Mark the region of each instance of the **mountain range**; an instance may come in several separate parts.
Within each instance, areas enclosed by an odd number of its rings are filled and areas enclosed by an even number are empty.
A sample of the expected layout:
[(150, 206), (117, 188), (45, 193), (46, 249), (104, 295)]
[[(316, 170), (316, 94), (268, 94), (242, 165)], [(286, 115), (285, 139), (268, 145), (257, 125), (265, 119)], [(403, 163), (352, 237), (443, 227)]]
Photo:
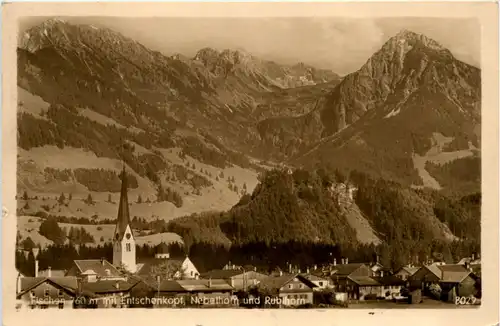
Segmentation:
[[(480, 191), (480, 144), (481, 77), (479, 69), (456, 59), (450, 51), (423, 35), (404, 30), (392, 37), (355, 72), (342, 77), (332, 71), (315, 68), (306, 64), (285, 65), (259, 58), (241, 50), (200, 49), (193, 58), (181, 55), (166, 56), (112, 30), (51, 19), (26, 31), (20, 37), (18, 48), (18, 189), (20, 214), (32, 216), (40, 211), (57, 216), (70, 216), (95, 220), (114, 219), (119, 185), (118, 173), (124, 163), (131, 177), (132, 214), (147, 219), (169, 219), (210, 210), (228, 211), (261, 183), (260, 173), (278, 166), (311, 169), (322, 167), (342, 171), (362, 171), (371, 177), (392, 180), (409, 189), (429, 188), (449, 193), (464, 195)], [(356, 207), (356, 213), (349, 214), (351, 227), (378, 243), (380, 237), (373, 232), (373, 221)], [(57, 200), (61, 193), (70, 194), (75, 200), (61, 204)], [(334, 225), (346, 224), (341, 218)], [(24, 227), (23, 237), (30, 234)], [(445, 228), (445, 238), (451, 233)], [(93, 200), (85, 202), (90, 194)]]

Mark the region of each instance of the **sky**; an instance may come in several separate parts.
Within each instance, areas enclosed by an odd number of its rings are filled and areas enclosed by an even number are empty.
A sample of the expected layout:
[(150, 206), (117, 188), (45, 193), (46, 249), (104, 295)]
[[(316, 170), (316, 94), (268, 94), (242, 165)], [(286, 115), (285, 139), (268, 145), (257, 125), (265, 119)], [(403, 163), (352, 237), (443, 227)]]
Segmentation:
[[(388, 39), (404, 29), (423, 34), (435, 40), (450, 50), (456, 58), (478, 67), (480, 62), (480, 27), (477, 20), (457, 18), (420, 18), (408, 17), (386, 18), (324, 18), (188, 18), (166, 17), (142, 18), (110, 17), (59, 17), (67, 21), (78, 24), (91, 24), (97, 27), (107, 27), (134, 39), (149, 48), (170, 55), (178, 53), (191, 57), (201, 48), (210, 47), (220, 50), (227, 49), (242, 49), (258, 57), (286, 64), (293, 64), (301, 62), (320, 68), (330, 69), (342, 75), (355, 71), (361, 67)], [(19, 22), (21, 31), (35, 25), (48, 18), (36, 17)]]

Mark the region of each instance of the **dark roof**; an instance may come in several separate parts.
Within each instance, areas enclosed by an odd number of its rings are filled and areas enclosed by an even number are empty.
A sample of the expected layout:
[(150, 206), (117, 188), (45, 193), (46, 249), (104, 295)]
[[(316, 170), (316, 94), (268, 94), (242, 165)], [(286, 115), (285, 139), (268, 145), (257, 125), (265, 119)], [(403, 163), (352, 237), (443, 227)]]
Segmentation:
[(63, 277), (53, 277), (49, 278), (45, 277), (25, 277), (21, 278), (21, 290), (18, 296), (19, 296), (35, 288), (41, 284), (47, 282), (51, 283), (67, 290), (74, 293), (78, 286), (78, 282), (76, 277), (70, 276), (65, 276)]
[[(115, 229), (114, 238), (118, 240), (122, 240), (125, 234), (127, 228), (130, 224), (130, 220), (128, 200), (127, 191), (128, 185), (127, 178), (125, 170), (125, 165), (121, 174), (122, 183), (119, 204), (117, 219), (117, 224)], [(131, 229), (132, 236), (133, 238), (133, 233)]]
[(277, 292), (282, 287), (291, 281), (295, 278), (297, 278), (303, 283), (307, 285), (308, 287), (313, 288), (318, 287), (309, 280), (303, 276), (299, 274), (288, 274), (288, 273), (281, 276), (271, 276), (261, 279), (257, 286), (259, 288), (268, 290), (272, 292)]
[(441, 265), (437, 267), (443, 272), (462, 272), (467, 271), (467, 270), (464, 265), (452, 264), (449, 264), (445, 265)]
[(157, 246), (156, 247), (156, 253), (160, 254), (164, 254), (169, 253), (169, 250), (168, 245), (163, 242), (162, 242)]
[[(120, 272), (110, 263), (106, 260), (94, 259), (90, 259), (86, 260), (74, 260), (75, 264), (81, 273), (88, 271), (94, 271), (98, 276), (112, 276), (117, 277), (122, 276)], [(106, 270), (109, 270), (109, 275), (107, 274)]]
[(371, 277), (365, 276), (350, 276), (349, 279), (361, 286), (379, 286), (381, 285), (378, 281)]
[(143, 262), (143, 265), (137, 272), (138, 275), (148, 275), (152, 273), (152, 269), (163, 264), (167, 264), (170, 268), (175, 269), (180, 269), (184, 260), (179, 259), (165, 258), (153, 258), (155, 259), (150, 259)]
[(208, 280), (204, 279), (192, 279), (190, 280), (180, 280), (176, 281), (185, 291), (194, 292), (202, 292), (221, 291), (225, 290), (230, 291), (234, 289), (225, 280), (219, 279), (212, 279)]
[(455, 265), (449, 264), (451, 265), (446, 265), (438, 266), (438, 267), (442, 272), (441, 282), (459, 283), (463, 281), (471, 272), (466, 268), (462, 265)]
[(120, 281), (106, 280), (100, 280), (102, 281), (90, 282), (86, 282), (82, 283), (82, 289), (98, 294), (107, 293), (121, 292), (130, 290), (134, 286), (138, 283), (134, 282), (130, 282), (119, 280)]
[(334, 272), (334, 275), (343, 275), (345, 276), (349, 275), (355, 271), (359, 268), (365, 264), (361, 263), (350, 263), (348, 264), (343, 264), (332, 266), (332, 272)]
[(261, 280), (257, 286), (258, 286), (258, 288), (269, 290), (274, 292), (275, 291), (279, 291), (279, 289), (292, 280), (297, 276), (293, 274), (284, 273), (283, 275), (279, 276), (270, 276)]
[(371, 277), (379, 283), (383, 285), (390, 286), (400, 285), (404, 285), (406, 282), (400, 278), (393, 275), (386, 275), (388, 276), (378, 277)]
[(315, 274), (309, 273), (311, 274), (301, 274), (301, 276), (312, 282), (317, 281), (324, 281), (328, 280), (328, 279)]
[(243, 274), (242, 270), (233, 269), (229, 269), (227, 270), (214, 270), (204, 273), (200, 274), (200, 277), (206, 279), (210, 278), (215, 279), (226, 279), (239, 275)]
[(182, 287), (177, 281), (171, 280), (162, 280), (160, 284), (160, 291), (163, 292), (187, 292), (187, 290)]

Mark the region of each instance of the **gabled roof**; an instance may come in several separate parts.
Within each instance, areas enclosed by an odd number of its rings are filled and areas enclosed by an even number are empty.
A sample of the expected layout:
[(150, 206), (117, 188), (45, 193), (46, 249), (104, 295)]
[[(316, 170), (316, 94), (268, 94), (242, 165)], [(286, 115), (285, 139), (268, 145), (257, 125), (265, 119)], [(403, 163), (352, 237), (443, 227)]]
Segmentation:
[(328, 279), (323, 277), (318, 276), (318, 275), (313, 274), (309, 273), (311, 274), (301, 274), (301, 276), (312, 282), (319, 281), (328, 281)]
[(331, 266), (332, 268), (332, 273), (335, 275), (343, 276), (347, 276), (349, 275), (365, 264), (361, 263), (351, 263), (347, 264), (341, 264), (333, 266)]
[(386, 275), (388, 276), (378, 277), (371, 277), (380, 284), (382, 285), (389, 286), (397, 286), (404, 285), (406, 282), (398, 277), (393, 275)]
[(349, 276), (348, 278), (355, 283), (361, 286), (379, 286), (381, 285), (378, 281), (371, 277), (365, 276)]
[(232, 269), (228, 269), (226, 270), (214, 270), (204, 273), (200, 274), (200, 277), (206, 279), (210, 278), (215, 279), (226, 279), (231, 278), (235, 276), (240, 275), (244, 273), (242, 270)]
[[(125, 234), (127, 228), (130, 224), (130, 220), (128, 199), (127, 190), (128, 186), (127, 177), (125, 170), (125, 165), (121, 174), (122, 183), (119, 204), (117, 219), (117, 223), (114, 235), (114, 239), (121, 241)], [(134, 237), (132, 229), (131, 231), (131, 236)]]
[(400, 269), (403, 270), (407, 272), (410, 276), (416, 273), (420, 268), (420, 267), (413, 266), (409, 267), (411, 266), (405, 266)]
[(437, 277), (438, 277), (440, 280), (442, 276), (442, 272), (438, 265), (434, 264), (430, 264), (432, 265), (425, 265), (425, 269), (426, 268), (431, 272)]
[(292, 280), (296, 277), (296, 274), (292, 274), (284, 273), (283, 275), (279, 276), (270, 276), (261, 280), (257, 286), (259, 288), (275, 292), (275, 291), (279, 291), (279, 289)]
[(130, 282), (119, 280), (120, 281), (108, 280), (100, 280), (102, 281), (90, 282), (86, 282), (82, 283), (82, 289), (98, 294), (110, 293), (123, 292), (129, 291), (131, 288), (137, 284), (137, 282)]
[(25, 277), (21, 278), (21, 288), (20, 292), (17, 296), (21, 296), (26, 293), (37, 287), (41, 284), (48, 282), (52, 284), (60, 287), (72, 293), (76, 292), (78, 285), (78, 281), (76, 277), (70, 276), (63, 277), (55, 277), (51, 278), (43, 277)]
[(176, 281), (182, 288), (189, 292), (201, 292), (224, 291), (230, 291), (234, 289), (224, 280), (220, 279), (210, 279), (208, 280), (204, 279), (192, 280), (180, 280)]
[(446, 265), (438, 266), (438, 267), (442, 272), (441, 282), (458, 283), (462, 282), (471, 272), (462, 265), (453, 265), (449, 264), (451, 265)]
[(299, 274), (284, 274), (281, 276), (271, 276), (264, 278), (258, 283), (257, 287), (263, 289), (273, 292), (277, 292), (285, 285), (291, 281), (296, 278), (309, 287), (312, 288), (318, 287), (309, 280), (303, 276)]
[[(110, 263), (106, 260), (94, 259), (90, 259), (86, 260), (73, 260), (80, 273), (84, 273), (89, 271), (93, 271), (100, 277), (107, 277), (111, 276), (114, 277), (118, 277), (122, 276), (120, 272)], [(106, 272), (106, 270), (109, 270), (109, 276)]]

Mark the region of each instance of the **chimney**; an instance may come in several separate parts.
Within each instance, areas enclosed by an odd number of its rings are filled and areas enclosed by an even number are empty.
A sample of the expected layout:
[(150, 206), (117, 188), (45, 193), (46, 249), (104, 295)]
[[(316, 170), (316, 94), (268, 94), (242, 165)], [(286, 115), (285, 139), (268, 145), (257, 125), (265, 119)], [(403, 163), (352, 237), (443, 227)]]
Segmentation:
[(306, 273), (309, 274), (310, 272), (309, 266), (306, 270)]
[(50, 278), (52, 276), (51, 273), (51, 266), (48, 266), (47, 272), (47, 276)]
[(119, 281), (116, 281), (115, 284), (115, 288), (117, 289), (121, 288), (120, 287)]
[(283, 273), (280, 269), (279, 274), (279, 276), (283, 276)]
[(18, 273), (17, 280), (16, 290), (16, 294), (20, 293), (22, 288), (21, 283), (21, 278), (22, 278), (20, 273)]
[(104, 266), (105, 259), (103, 258), (105, 257), (101, 257), (100, 261), (102, 266)]
[(208, 287), (211, 288), (212, 286), (212, 282), (211, 278), (209, 278), (208, 283)]
[(333, 261), (333, 265), (336, 266), (337, 265), (336, 258), (334, 258)]
[(314, 270), (317, 270), (317, 265), (315, 264), (314, 266)]
[(37, 277), (38, 277), (39, 267), (39, 263), (37, 258), (39, 253), (39, 248), (33, 248), (32, 250), (35, 261), (35, 265), (34, 276)]
[(348, 258), (345, 258), (345, 264), (348, 264)]
[(384, 272), (382, 269), (380, 272), (380, 276), (383, 277), (384, 276)]
[(253, 269), (255, 273), (257, 270), (257, 268), (255, 267)]
[(471, 261), (474, 261), (475, 257), (474, 253), (472, 253), (471, 257)]
[(289, 273), (292, 273), (292, 266), (290, 262), (289, 267)]

